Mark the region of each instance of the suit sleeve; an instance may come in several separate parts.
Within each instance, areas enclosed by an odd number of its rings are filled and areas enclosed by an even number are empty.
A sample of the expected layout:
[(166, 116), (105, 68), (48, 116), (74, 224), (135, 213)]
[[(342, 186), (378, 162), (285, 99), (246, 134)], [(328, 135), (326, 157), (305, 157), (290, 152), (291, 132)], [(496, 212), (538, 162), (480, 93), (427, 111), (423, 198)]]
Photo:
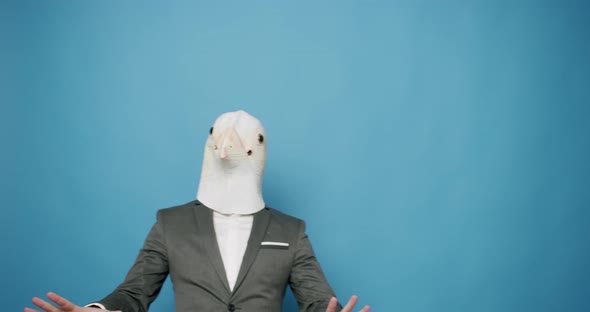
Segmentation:
[[(301, 221), (299, 228), (293, 265), (289, 280), (289, 284), (298, 303), (300, 311), (311, 312), (325, 312), (329, 302), (330, 298), (335, 296), (333, 291), (327, 281), (313, 250), (310, 242), (305, 232), (305, 223)], [(340, 310), (341, 306), (336, 309)]]
[(110, 294), (98, 302), (103, 305), (109, 310), (121, 310), (124, 312), (147, 312), (149, 306), (157, 297), (168, 274), (169, 270), (167, 253), (163, 236), (163, 228), (160, 211), (158, 214), (158, 220), (149, 233), (141, 250), (132, 267), (129, 271), (124, 281)]

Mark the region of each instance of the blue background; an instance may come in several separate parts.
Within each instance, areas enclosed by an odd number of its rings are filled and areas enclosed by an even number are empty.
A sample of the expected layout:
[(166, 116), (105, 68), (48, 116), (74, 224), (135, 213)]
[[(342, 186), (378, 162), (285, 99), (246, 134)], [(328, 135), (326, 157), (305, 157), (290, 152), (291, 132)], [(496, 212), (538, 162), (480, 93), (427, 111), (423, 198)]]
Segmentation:
[[(335, 291), (342, 300), (357, 293), (361, 304), (371, 304), (375, 311), (590, 311), (590, 120), (590, 7), (583, 1), (447, 1), (178, 1), (2, 1), (0, 5), (1, 200), (2, 214), (0, 272), (4, 287), (0, 294), (3, 311), (20, 311), (34, 297), (53, 290), (81, 304), (102, 298), (122, 280), (140, 248), (158, 209), (188, 202), (196, 196), (204, 143), (213, 120), (222, 112), (243, 109), (258, 117), (267, 128), (269, 151), (263, 192), (268, 205), (306, 220), (315, 250)], [(169, 283), (150, 311), (173, 311), (173, 294)], [(285, 311), (297, 311), (293, 298), (287, 296)]]

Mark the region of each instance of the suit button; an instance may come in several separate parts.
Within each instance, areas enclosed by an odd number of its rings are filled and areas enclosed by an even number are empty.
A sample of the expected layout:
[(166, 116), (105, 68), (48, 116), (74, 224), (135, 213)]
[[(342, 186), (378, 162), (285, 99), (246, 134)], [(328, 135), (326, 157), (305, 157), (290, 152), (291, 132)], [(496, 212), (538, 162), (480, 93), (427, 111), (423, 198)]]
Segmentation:
[(234, 304), (229, 304), (228, 307), (228, 311), (230, 312), (234, 312), (236, 309)]

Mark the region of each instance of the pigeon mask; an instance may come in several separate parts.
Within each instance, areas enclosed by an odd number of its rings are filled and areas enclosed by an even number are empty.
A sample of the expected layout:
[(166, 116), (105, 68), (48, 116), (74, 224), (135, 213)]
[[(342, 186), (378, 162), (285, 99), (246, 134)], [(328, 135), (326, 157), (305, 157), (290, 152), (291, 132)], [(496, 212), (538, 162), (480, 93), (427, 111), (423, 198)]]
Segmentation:
[(237, 111), (225, 113), (218, 117), (211, 129), (205, 147), (201, 177), (197, 194), (197, 199), (209, 208), (224, 214), (253, 214), (263, 209), (265, 205), (262, 195), (262, 182), (266, 156), (266, 135), (263, 127), (259, 120), (244, 111)]

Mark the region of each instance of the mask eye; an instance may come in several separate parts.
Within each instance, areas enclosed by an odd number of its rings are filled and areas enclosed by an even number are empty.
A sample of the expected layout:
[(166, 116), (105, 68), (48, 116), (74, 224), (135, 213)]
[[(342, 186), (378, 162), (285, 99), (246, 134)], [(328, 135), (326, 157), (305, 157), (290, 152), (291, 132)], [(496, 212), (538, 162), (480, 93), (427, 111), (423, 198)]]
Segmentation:
[(259, 143), (261, 143), (261, 145), (264, 141), (264, 137), (261, 133), (260, 135), (259, 133), (258, 138)]
[(211, 136), (213, 132), (213, 129), (215, 128), (211, 127), (209, 132), (210, 134)]

